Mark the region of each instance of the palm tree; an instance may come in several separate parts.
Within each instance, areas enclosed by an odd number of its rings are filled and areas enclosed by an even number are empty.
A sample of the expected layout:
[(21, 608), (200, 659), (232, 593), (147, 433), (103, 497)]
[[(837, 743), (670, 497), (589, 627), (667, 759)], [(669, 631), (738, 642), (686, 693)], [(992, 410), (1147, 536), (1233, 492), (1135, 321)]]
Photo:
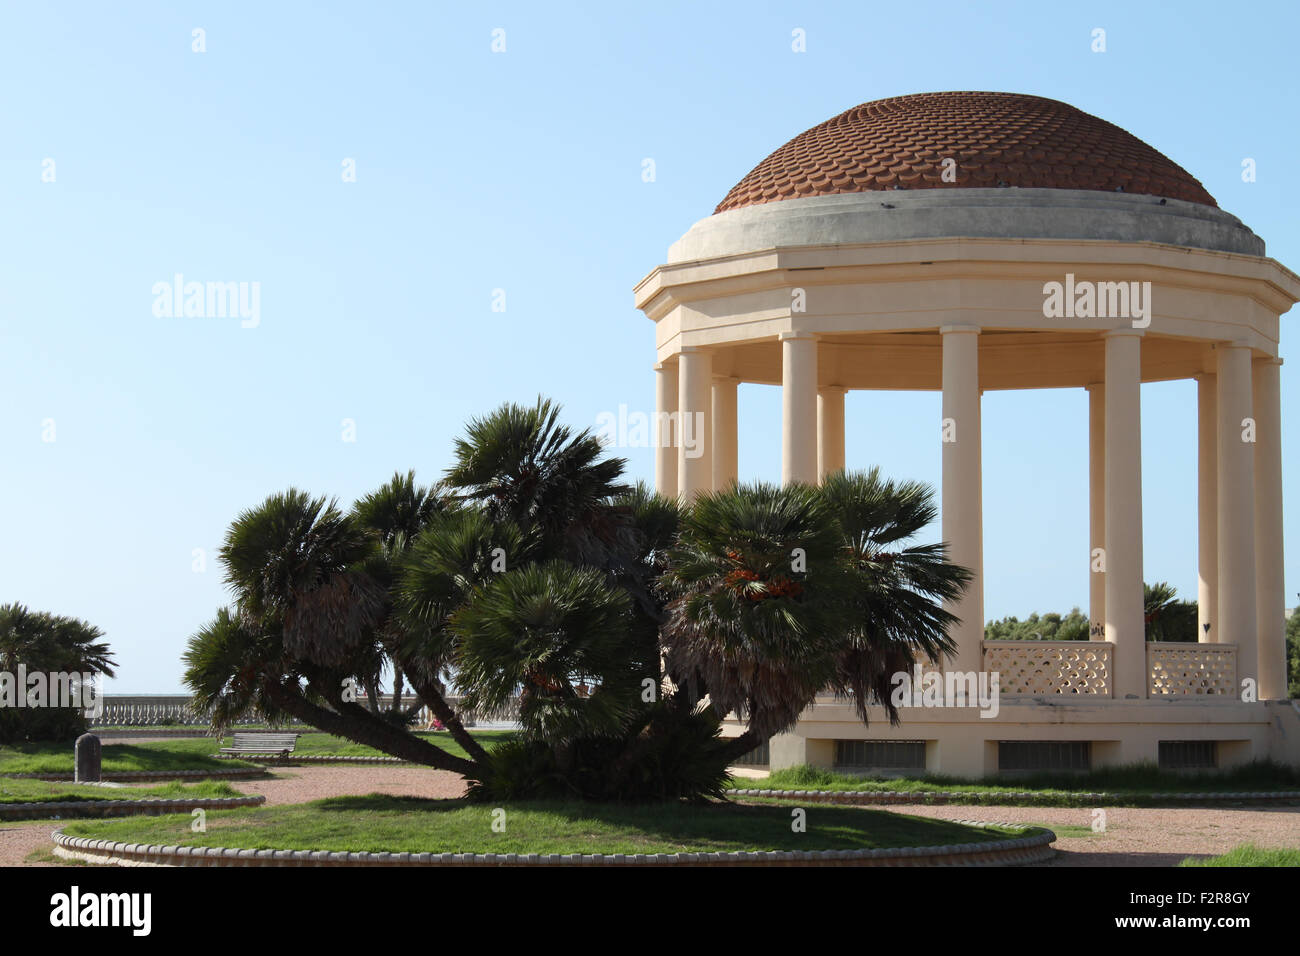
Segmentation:
[(20, 662), (32, 670), (90, 673), (113, 677), (115, 664), (109, 645), (101, 640), (103, 633), (99, 628), (79, 619), (42, 612), (33, 612), (23, 605), (13, 603), (0, 606), (0, 669), (14, 671)]
[[(44, 612), (32, 612), (24, 605), (13, 603), (0, 606), (0, 670), (13, 674), (22, 666), (29, 673), (53, 674), (114, 676), (116, 663), (100, 629), (82, 620)], [(0, 742), (24, 739), (58, 739), (76, 736), (85, 729), (84, 710), (60, 707), (36, 709), (0, 708)], [(18, 693), (27, 694), (28, 687), (17, 686)]]
[(221, 703), (209, 709), (214, 729), (221, 730), (241, 698), (263, 713), (286, 713), (311, 724), (406, 759), (467, 774), (478, 773), (477, 766), (412, 735), (358, 706), (345, 692), (349, 679), (372, 672), (379, 638), (392, 610), (389, 590), (367, 568), (378, 550), (378, 538), (330, 501), (290, 489), (241, 514), (231, 526), (219, 555), (236, 600), (234, 609), (194, 635), (188, 648), (186, 682), (200, 702)]
[(816, 488), (798, 484), (780, 487), (759, 483), (701, 495), (683, 517), (677, 542), (670, 550), (664, 584), (671, 600), (662, 636), (668, 672), (693, 708), (706, 697), (720, 716), (733, 711), (745, 716), (754, 745), (791, 725), (806, 704), (835, 678), (834, 652), (848, 627), (846, 577), (836, 519)]
[(460, 492), (462, 499), (481, 503), (493, 520), (509, 519), (521, 527), (537, 529), (543, 553), (551, 557), (565, 557), (581, 533), (598, 527), (609, 499), (630, 490), (618, 481), (626, 463), (623, 459), (605, 458), (601, 441), (587, 429), (577, 433), (559, 423), (560, 406), (540, 397), (532, 409), (510, 403), (468, 424), (466, 437), (455, 442), (455, 463), (447, 470), (447, 484)]
[(684, 518), (677, 544), (670, 551), (664, 585), (671, 597), (663, 641), (670, 674), (692, 702), (707, 699), (720, 716), (733, 710), (746, 721), (746, 732), (726, 745), (726, 753), (737, 756), (793, 725), (823, 687), (852, 693), (863, 720), (873, 697), (897, 720), (889, 694), (892, 676), (922, 659), (936, 660), (953, 650), (947, 631), (956, 620), (941, 604), (962, 594), (971, 573), (947, 562), (944, 546), (908, 543), (934, 518), (933, 492), (923, 484), (886, 482), (876, 471), (832, 475), (821, 488), (795, 484), (779, 488), (766, 484), (741, 485), (701, 496)]
[(1175, 588), (1163, 581), (1152, 585), (1144, 584), (1144, 608), (1145, 640), (1152, 641), (1195, 642), (1198, 638), (1197, 631), (1198, 610), (1196, 602), (1177, 600)]
[(625, 638), (629, 604), (627, 593), (610, 586), (602, 572), (555, 560), (528, 564), (498, 576), (456, 612), (451, 623), (462, 644), (457, 664), (474, 705), (497, 711), (520, 692), (519, 719), (524, 735), (551, 745), (562, 769), (576, 739), (588, 736), (616, 736), (640, 704), (640, 676), (630, 664)]
[[(392, 478), (378, 489), (362, 498), (353, 505), (352, 514), (359, 525), (376, 533), (380, 542), (379, 552), (371, 567), (373, 574), (379, 564), (387, 564), (387, 568), (376, 575), (391, 583), (411, 543), (448, 505), (441, 486), (427, 487), (416, 484), (414, 471), (410, 470), (404, 475), (396, 471)], [(380, 637), (387, 654), (378, 654), (374, 673), (366, 677), (367, 694), (372, 698), (372, 710), (378, 710), (374, 691), (384, 666), (390, 662), (394, 672), (391, 712), (394, 720), (404, 723), (420, 709), (419, 699), (408, 712), (401, 709), (405, 682), (403, 669), (392, 655), (392, 643), (401, 637), (390, 629)]]
[(850, 580), (850, 601), (853, 623), (837, 659), (837, 671), (831, 686), (839, 693), (852, 693), (858, 713), (865, 722), (870, 701), (879, 701), (894, 724), (899, 719), (890, 693), (893, 674), (910, 671), (920, 660), (937, 663), (956, 649), (947, 632), (958, 620), (942, 606), (960, 597), (971, 579), (970, 571), (948, 562), (944, 544), (909, 544), (937, 517), (933, 490), (922, 482), (884, 480), (876, 467), (865, 473), (840, 471), (827, 477), (820, 492), (837, 518)]

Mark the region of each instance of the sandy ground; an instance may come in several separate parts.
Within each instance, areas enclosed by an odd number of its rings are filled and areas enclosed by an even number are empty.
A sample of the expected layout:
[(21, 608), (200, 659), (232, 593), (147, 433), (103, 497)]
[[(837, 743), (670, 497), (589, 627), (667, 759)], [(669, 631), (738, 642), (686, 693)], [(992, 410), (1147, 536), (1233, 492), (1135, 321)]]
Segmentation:
[(235, 781), (231, 785), (245, 794), (266, 796), (266, 805), (275, 805), (308, 802), (330, 796), (363, 795), (374, 793), (432, 798), (454, 798), (464, 794), (465, 784), (460, 776), (451, 772), (412, 767), (397, 767), (378, 765), (298, 767), (276, 771), (274, 777), (268, 779)]
[[(1188, 808), (1176, 809), (1106, 808), (1105, 832), (1092, 833), (1093, 814), (1090, 809), (980, 806), (917, 806), (887, 808), (891, 811), (941, 819), (1041, 824), (1056, 829), (1058, 855), (1047, 866), (1173, 866), (1186, 856), (1219, 854), (1247, 841), (1266, 847), (1300, 847), (1300, 807), (1279, 807), (1274, 809)], [(300, 803), (328, 796), (379, 793), (437, 798), (457, 797), (463, 793), (464, 783), (456, 774), (419, 768), (380, 766), (289, 767), (266, 779), (233, 783), (241, 792), (266, 795), (268, 805)], [(28, 854), (50, 847), (49, 834), (60, 825), (57, 820), (26, 823), (0, 823), (0, 866), (47, 865), (27, 863)]]
[[(1246, 842), (1269, 848), (1300, 848), (1300, 807), (1234, 809), (1216, 808), (1105, 808), (1105, 832), (1092, 833), (1093, 811), (1087, 808), (948, 806), (897, 807), (898, 812), (939, 819), (971, 819), (987, 822), (1031, 823), (1047, 826), (1057, 832), (1057, 856), (1045, 865), (1075, 867), (1173, 866), (1188, 856), (1216, 856)], [(1087, 828), (1086, 836), (1077, 828)]]

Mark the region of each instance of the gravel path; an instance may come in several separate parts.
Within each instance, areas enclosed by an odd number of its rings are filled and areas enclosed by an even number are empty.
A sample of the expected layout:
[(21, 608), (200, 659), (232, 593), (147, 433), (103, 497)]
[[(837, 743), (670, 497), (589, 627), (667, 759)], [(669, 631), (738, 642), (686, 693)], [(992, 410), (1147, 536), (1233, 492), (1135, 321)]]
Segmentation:
[[(1056, 829), (1058, 856), (1047, 866), (1171, 866), (1188, 856), (1220, 854), (1248, 841), (1264, 847), (1300, 848), (1300, 807), (1291, 806), (1272, 809), (1191, 808), (1169, 809), (1135, 808), (1106, 808), (1106, 832), (1091, 833), (1093, 817), (1091, 809), (946, 805), (875, 808), (929, 818), (1041, 824)], [(285, 768), (268, 779), (236, 782), (233, 786), (245, 793), (266, 795), (268, 805), (301, 803), (329, 796), (379, 793), (436, 798), (456, 798), (464, 793), (463, 779), (452, 773), (421, 768), (364, 765)], [(49, 833), (60, 825), (56, 820), (0, 825), (0, 866), (47, 865), (26, 863), (29, 853), (49, 847)]]
[(299, 767), (277, 770), (272, 778), (232, 782), (235, 788), (250, 795), (265, 794), (267, 806), (307, 802), (331, 796), (362, 795), (373, 793), (431, 798), (454, 798), (464, 795), (465, 781), (457, 774), (425, 768), (376, 765)]
[[(1047, 866), (1083, 867), (1174, 866), (1188, 856), (1216, 856), (1246, 842), (1269, 848), (1300, 848), (1300, 807), (1288, 806), (1268, 809), (1186, 808), (1168, 809), (1146, 808), (1105, 808), (1105, 833), (1092, 833), (1093, 811), (1087, 808), (948, 806), (897, 807), (897, 812), (939, 819), (975, 819), (980, 821), (1042, 824), (1058, 832), (1054, 845), (1059, 854)], [(1078, 828), (1087, 828), (1085, 835)]]
[(33, 866), (52, 866), (60, 864), (50, 862), (28, 862), (27, 856), (37, 850), (50, 850), (53, 846), (49, 835), (60, 826), (59, 821), (48, 820), (26, 823), (10, 823), (0, 824), (0, 867)]

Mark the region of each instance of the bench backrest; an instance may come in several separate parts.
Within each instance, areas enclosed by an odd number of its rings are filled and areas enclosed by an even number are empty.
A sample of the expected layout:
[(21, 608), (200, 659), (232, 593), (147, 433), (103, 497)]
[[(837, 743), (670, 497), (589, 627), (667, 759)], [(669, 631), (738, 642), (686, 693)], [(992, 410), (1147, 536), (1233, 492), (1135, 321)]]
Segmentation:
[(233, 749), (252, 749), (257, 748), (280, 749), (293, 749), (296, 745), (296, 741), (299, 735), (295, 733), (234, 733)]

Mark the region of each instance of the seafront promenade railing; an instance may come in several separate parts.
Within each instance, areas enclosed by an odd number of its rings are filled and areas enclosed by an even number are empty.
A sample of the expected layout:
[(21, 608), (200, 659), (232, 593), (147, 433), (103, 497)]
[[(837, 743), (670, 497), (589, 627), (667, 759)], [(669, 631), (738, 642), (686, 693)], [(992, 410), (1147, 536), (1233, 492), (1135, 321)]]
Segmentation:
[[(88, 721), (93, 728), (131, 727), (156, 727), (206, 724), (206, 719), (195, 711), (187, 695), (108, 695), (103, 696), (102, 714)], [(517, 702), (495, 713), (461, 712), (467, 726), (485, 722), (506, 722), (514, 720)], [(414, 724), (414, 728), (421, 729), (431, 723), (428, 708), (422, 708)], [(387, 710), (391, 705), (391, 695), (378, 695), (380, 709)], [(461, 697), (453, 696), (447, 698), (452, 707), (460, 711)], [(305, 726), (302, 722), (289, 717), (284, 722), (287, 726), (298, 727)], [(247, 718), (235, 722), (251, 724), (258, 722), (251, 713)], [(404, 700), (404, 706), (408, 706), (415, 700), (409, 694)], [(366, 698), (360, 698), (359, 703), (366, 707)]]

